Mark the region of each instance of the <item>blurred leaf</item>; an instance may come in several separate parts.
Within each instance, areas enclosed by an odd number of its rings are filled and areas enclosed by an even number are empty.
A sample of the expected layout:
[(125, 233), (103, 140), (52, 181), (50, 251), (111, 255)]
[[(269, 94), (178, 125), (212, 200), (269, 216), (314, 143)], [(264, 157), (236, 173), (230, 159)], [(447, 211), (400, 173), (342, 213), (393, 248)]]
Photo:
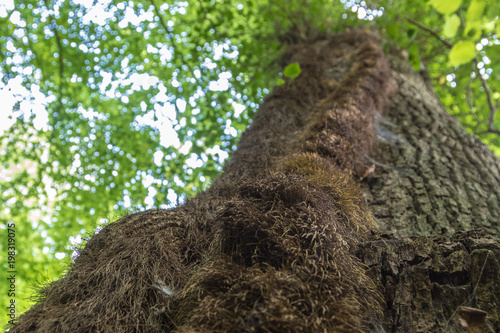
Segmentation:
[(419, 49), (417, 45), (415, 44), (414, 44), (409, 48), (408, 52), (409, 56), (409, 60), (413, 67), (416, 71), (420, 70), (421, 65), (421, 61)]
[(476, 40), (480, 38), (482, 29), (481, 24), (479, 21), (467, 21), (466, 26), (464, 32), (464, 36), (468, 39), (472, 40)]
[(443, 26), (443, 35), (448, 38), (452, 38), (456, 36), (458, 29), (460, 25), (460, 18), (455, 14), (450, 15), (452, 16), (447, 16), (445, 22)]
[(486, 5), (486, 2), (482, 0), (472, 0), (467, 10), (466, 17), (466, 18), (468, 22), (477, 21), (481, 19)]
[(462, 0), (431, 0), (429, 3), (440, 13), (446, 15), (452, 14), (453, 13), (460, 7)]
[(500, 2), (496, 1), (495, 0), (492, 4), (490, 1), (486, 7), (486, 15), (485, 15), (489, 20), (493, 20), (497, 19), (497, 23), (498, 21), (498, 17), (500, 17)]
[(418, 33), (418, 28), (416, 26), (412, 25), (410, 25), (407, 30), (407, 35), (409, 39), (409, 41), (413, 41), (416, 37)]
[(386, 32), (391, 36), (395, 38), (398, 38), (400, 35), (400, 28), (398, 24), (395, 23), (390, 25), (386, 28)]
[(451, 66), (458, 66), (470, 62), (475, 56), (475, 44), (470, 41), (458, 41), (452, 48), (449, 53), (449, 62)]
[(288, 78), (293, 79), (294, 79), (300, 75), (301, 71), (300, 65), (296, 62), (294, 63), (292, 63), (285, 67), (284, 72), (283, 70), (283, 75)]

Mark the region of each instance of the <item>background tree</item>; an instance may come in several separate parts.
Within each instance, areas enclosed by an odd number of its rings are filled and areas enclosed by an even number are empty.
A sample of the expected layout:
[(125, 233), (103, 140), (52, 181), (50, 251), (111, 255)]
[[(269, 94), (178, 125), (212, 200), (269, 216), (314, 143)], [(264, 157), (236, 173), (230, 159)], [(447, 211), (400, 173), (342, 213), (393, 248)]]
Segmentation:
[[(407, 52), (409, 60), (419, 69), (424, 63), (445, 103), (472, 130), (477, 130), (488, 143), (496, 140), (494, 123), (497, 81), (493, 80), (496, 53), (487, 51), (496, 46), (495, 31), (498, 27), (498, 4), (474, 1), (454, 10), (445, 10), (436, 1), (433, 8), (418, 4), (408, 8), (401, 4), (379, 3), (375, 4), (355, 3), (334, 5), (321, 2), (292, 2), (273, 4), (252, 1), (248, 3), (176, 3), (168, 5), (153, 2), (116, 4), (100, 3), (91, 8), (82, 3), (22, 3), (15, 9), (7, 4), (3, 23), (3, 53), (4, 83), (11, 87), (20, 86), (29, 89), (14, 105), (14, 122), (4, 133), (4, 165), (8, 170), (2, 190), (5, 197), (4, 220), (16, 222), (18, 250), (18, 290), (30, 293), (24, 282), (60, 273), (60, 264), (46, 265), (46, 258), (72, 253), (66, 246), (68, 238), (84, 234), (93, 228), (91, 224), (111, 214), (120, 215), (132, 207), (143, 208), (161, 203), (173, 203), (203, 188), (218, 172), (225, 156), (222, 149), (233, 149), (236, 135), (245, 128), (257, 104), (278, 77), (278, 56), (282, 51), (279, 43), (294, 44), (315, 30), (340, 30), (359, 23), (356, 17), (375, 18), (386, 37)], [(473, 70), (483, 75), (470, 77), (471, 67), (447, 68), (449, 48), (461, 46), (452, 58), (455, 64), (473, 63)], [(43, 94), (46, 102), (46, 121), (43, 112), (30, 105), (33, 99)], [(445, 17), (447, 42), (434, 37), (432, 32), (441, 28)], [(476, 58), (470, 56), (469, 41), (483, 45)], [(21, 244), (40, 244), (39, 251)], [(449, 27), (457, 18), (459, 22), (457, 31)]]

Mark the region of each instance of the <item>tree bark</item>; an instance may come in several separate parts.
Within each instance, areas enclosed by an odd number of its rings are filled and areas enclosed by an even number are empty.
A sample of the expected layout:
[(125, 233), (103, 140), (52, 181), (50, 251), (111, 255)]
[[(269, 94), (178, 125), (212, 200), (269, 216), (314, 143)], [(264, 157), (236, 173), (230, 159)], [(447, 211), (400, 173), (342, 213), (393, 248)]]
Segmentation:
[(379, 139), (377, 149), (371, 158), (377, 170), (361, 185), (371, 210), (386, 239), (364, 243), (358, 254), (370, 268), (371, 278), (378, 283), (378, 289), (383, 290), (385, 302), (385, 330), (397, 332), (467, 332), (460, 324), (459, 316), (461, 307), (467, 306), (485, 310), (488, 314), (486, 322), (478, 332), (500, 332), (500, 245), (498, 241), (500, 233), (500, 160), (479, 140), (462, 129), (457, 121), (444, 110), (429, 84), (413, 71), (408, 63), (397, 57), (391, 57), (392, 78), (398, 88), (376, 125)]
[(298, 78), (274, 89), (266, 99), (223, 172), (210, 189), (172, 210), (152, 210), (129, 215), (103, 228), (87, 242), (68, 274), (42, 291), (40, 302), (22, 316), (10, 332), (295, 332), (348, 332), (381, 331), (406, 332), (464, 330), (457, 319), (462, 305), (487, 311), (486, 329), (500, 330), (499, 219), (499, 162), (486, 147), (463, 131), (444, 111), (429, 86), (400, 59), (387, 60), (380, 48), (378, 38), (369, 32), (353, 31), (291, 46), (284, 55), (284, 63), (299, 62), (303, 72)]

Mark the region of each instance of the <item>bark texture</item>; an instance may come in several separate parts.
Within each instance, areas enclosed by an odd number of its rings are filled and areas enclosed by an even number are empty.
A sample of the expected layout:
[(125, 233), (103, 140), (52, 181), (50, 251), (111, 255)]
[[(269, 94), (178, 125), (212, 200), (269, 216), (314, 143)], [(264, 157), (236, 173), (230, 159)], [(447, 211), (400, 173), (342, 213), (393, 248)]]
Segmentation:
[[(275, 89), (266, 99), (249, 129), (245, 132), (233, 157), (210, 189), (174, 209), (147, 211), (130, 215), (110, 224), (88, 241), (67, 276), (44, 289), (40, 302), (22, 316), (11, 332), (290, 332), (438, 331), (443, 328), (460, 329), (456, 313), (460, 305), (479, 307), (488, 312), (488, 327), (499, 329), (499, 294), (488, 289), (499, 290), (499, 248), (498, 237), (498, 201), (468, 204), (475, 195), (498, 191), (488, 183), (498, 178), (498, 161), (479, 142), (472, 145), (458, 127), (440, 122), (447, 130), (432, 127), (441, 119), (448, 119), (434, 96), (416, 75), (395, 60), (391, 70), (375, 36), (368, 32), (352, 31), (289, 47), (283, 63), (299, 62), (303, 72), (297, 79)], [(463, 161), (453, 159), (452, 142), (460, 144)], [(453, 233), (485, 225), (486, 233)], [(467, 180), (474, 167), (483, 167), (480, 176)], [(373, 215), (385, 233), (380, 236)], [(477, 155), (480, 161), (466, 160)], [(362, 179), (362, 191), (356, 182)], [(373, 151), (378, 141), (380, 149)]]
[(372, 278), (379, 282), (379, 290), (383, 290), (386, 303), (385, 318), (385, 329), (395, 332), (454, 332), (467, 331), (459, 323), (459, 310), (464, 305), (485, 310), (488, 314), (483, 332), (500, 332), (500, 245), (498, 241), (500, 233), (500, 161), (485, 145), (462, 129), (457, 121), (444, 110), (429, 85), (401, 59), (391, 57), (392, 77), (398, 89), (391, 97), (390, 103), (376, 125), (379, 143), (370, 161), (376, 165), (375, 172), (361, 185), (374, 216), (382, 232), (387, 232), (386, 239), (366, 243), (360, 249), (359, 255), (370, 268)]
[(445, 111), (434, 93), (421, 77), (411, 69), (408, 63), (396, 58), (392, 58), (392, 77), (398, 89), (397, 94), (392, 94), (390, 103), (377, 124), (379, 143), (377, 151), (372, 157), (377, 171), (362, 185), (373, 213), (383, 230), (399, 236), (450, 234), (460, 231), (479, 228), (496, 237), (500, 236), (500, 166), (499, 159), (480, 141), (463, 130), (458, 122)]
[[(368, 274), (377, 284), (377, 289), (383, 291), (385, 301), (384, 322), (381, 326), (385, 332), (499, 332), (500, 326), (500, 267), (499, 263), (500, 249), (499, 242), (483, 232), (472, 231), (455, 234), (451, 237), (437, 236), (429, 237), (419, 236), (401, 239), (388, 238), (365, 243), (359, 249), (359, 255), (370, 269)], [(487, 312), (486, 322), (480, 323), (478, 331), (467, 330), (460, 323), (460, 311), (465, 306), (480, 309)]]

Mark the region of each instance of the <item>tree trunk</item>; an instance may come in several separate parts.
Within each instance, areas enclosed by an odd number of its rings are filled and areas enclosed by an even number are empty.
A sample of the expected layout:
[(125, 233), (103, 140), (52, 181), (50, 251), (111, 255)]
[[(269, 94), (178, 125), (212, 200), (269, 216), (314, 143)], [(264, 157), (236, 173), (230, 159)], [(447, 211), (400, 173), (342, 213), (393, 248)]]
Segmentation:
[[(41, 301), (22, 316), (10, 332), (308, 332), (419, 331), (434, 332), (467, 330), (459, 324), (458, 313), (469, 327), (483, 325), (484, 314), (476, 309), (461, 309), (462, 305), (487, 311), (486, 329), (500, 331), (499, 212), (499, 162), (487, 148), (462, 130), (442, 108), (431, 90), (406, 64), (396, 58), (389, 64), (372, 33), (356, 31), (317, 39), (309, 43), (288, 47), (284, 63), (300, 62), (301, 76), (273, 90), (240, 140), (238, 149), (210, 189), (172, 210), (152, 210), (129, 215), (103, 228), (87, 242), (68, 274), (42, 291)], [(479, 228), (484, 231), (465, 231)]]
[(388, 233), (383, 239), (365, 243), (360, 247), (358, 255), (370, 269), (370, 277), (379, 284), (377, 289), (383, 291), (385, 300), (384, 329), (395, 332), (454, 332), (467, 331), (459, 322), (459, 317), (468, 317), (466, 312), (460, 313), (462, 305), (487, 311), (487, 323), (470, 321), (470, 326), (484, 329), (476, 331), (469, 327), (467, 332), (500, 332), (500, 216), (500, 161), (484, 144), (461, 128), (458, 122), (443, 109), (431, 86), (412, 70), (408, 63), (396, 58), (391, 58), (392, 78), (399, 90), (392, 97), (377, 125), (379, 140), (378, 148), (371, 158), (377, 168), (374, 174), (361, 184), (371, 210), (382, 232)]

